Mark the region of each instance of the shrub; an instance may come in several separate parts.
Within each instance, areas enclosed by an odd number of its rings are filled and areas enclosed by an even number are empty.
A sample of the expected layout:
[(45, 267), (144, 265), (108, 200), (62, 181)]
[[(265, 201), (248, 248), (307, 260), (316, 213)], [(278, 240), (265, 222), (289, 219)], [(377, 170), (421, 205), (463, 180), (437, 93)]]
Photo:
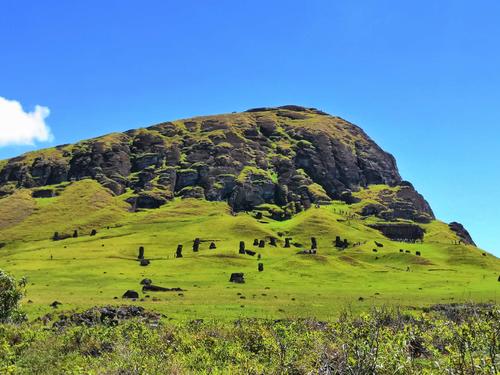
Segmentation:
[(4, 323), (7, 322), (24, 320), (24, 315), (20, 310), (19, 302), (24, 297), (26, 281), (24, 278), (16, 282), (15, 278), (1, 270), (0, 271), (0, 322)]

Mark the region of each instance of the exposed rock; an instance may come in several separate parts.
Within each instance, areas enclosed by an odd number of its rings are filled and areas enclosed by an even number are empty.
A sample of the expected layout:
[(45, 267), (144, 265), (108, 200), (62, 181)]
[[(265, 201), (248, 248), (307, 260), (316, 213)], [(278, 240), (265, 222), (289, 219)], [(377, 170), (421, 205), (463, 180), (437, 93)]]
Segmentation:
[(461, 223), (453, 222), (449, 224), (449, 228), (454, 232), (455, 232), (462, 242), (462, 243), (470, 245), (477, 246), (476, 245), (473, 240), (469, 233), (464, 227)]
[[(87, 326), (87, 327), (99, 325), (115, 326), (126, 320), (133, 319), (138, 319), (143, 322), (156, 325), (160, 319), (160, 315), (152, 312), (148, 312), (143, 308), (139, 306), (102, 306), (98, 307), (94, 307), (81, 313), (63, 314), (57, 314), (57, 320), (53, 323), (53, 327), (61, 329), (66, 327), (75, 326)], [(42, 321), (49, 321), (53, 319), (53, 314), (50, 314), (39, 319)]]
[(132, 299), (136, 299), (140, 296), (139, 295), (136, 291), (132, 290), (128, 290), (123, 294), (122, 298)]
[(56, 191), (53, 189), (37, 189), (32, 192), (32, 197), (35, 198), (51, 198), (56, 196)]
[(143, 266), (144, 267), (149, 265), (150, 264), (150, 260), (146, 259), (140, 259), (140, 266)]
[(62, 303), (58, 301), (53, 301), (50, 305), (50, 307), (54, 308), (58, 308), (58, 306), (62, 305)]
[(387, 237), (392, 240), (399, 241), (415, 242), (416, 241), (423, 240), (425, 232), (420, 226), (413, 224), (407, 224), (379, 224), (369, 225), (370, 227), (378, 230)]
[(118, 196), (131, 187), (135, 194), (127, 200), (134, 210), (158, 208), (174, 197), (227, 201), (234, 211), (251, 211), (263, 203), (274, 206), (268, 213), (273, 219), (284, 220), (314, 204), (333, 199), (341, 199), (350, 204), (357, 203), (356, 191), (373, 184), (383, 184), (400, 189), (373, 206), (363, 208), (362, 215), (376, 215), (387, 220), (404, 219), (427, 222), (433, 218), (432, 210), (422, 196), (417, 193), (410, 184), (402, 181), (393, 157), (385, 152), (356, 125), (313, 108), (289, 105), (276, 108), (257, 108), (241, 114), (213, 116), (161, 123), (145, 129), (130, 130), (55, 148), (49, 153), (36, 152), (8, 160), (0, 169), (0, 190), (2, 195), (12, 193), (12, 187), (36, 188), (84, 178), (93, 178)]
[(146, 279), (142, 279), (140, 283), (140, 285), (150, 285), (152, 284), (152, 280), (148, 278), (144, 278)]

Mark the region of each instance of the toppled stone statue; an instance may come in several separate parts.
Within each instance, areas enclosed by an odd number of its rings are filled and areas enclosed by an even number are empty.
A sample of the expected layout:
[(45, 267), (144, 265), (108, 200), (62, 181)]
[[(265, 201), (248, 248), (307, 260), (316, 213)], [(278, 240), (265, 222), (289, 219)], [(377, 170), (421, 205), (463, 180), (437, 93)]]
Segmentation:
[(235, 283), (245, 283), (244, 277), (244, 273), (232, 273), (229, 281)]

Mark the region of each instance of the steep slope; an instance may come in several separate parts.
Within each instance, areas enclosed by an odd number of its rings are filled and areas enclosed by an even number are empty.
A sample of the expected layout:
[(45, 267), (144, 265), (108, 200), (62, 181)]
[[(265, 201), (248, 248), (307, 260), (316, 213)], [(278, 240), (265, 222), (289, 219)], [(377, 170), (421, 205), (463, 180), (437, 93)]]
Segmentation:
[[(353, 200), (350, 192), (374, 184), (383, 184), (391, 186), (404, 186), (404, 197), (400, 197), (404, 207), (394, 207), (384, 210), (387, 219), (406, 218), (427, 222), (434, 218), (431, 208), (412, 186), (402, 181), (393, 157), (381, 149), (358, 127), (338, 117), (331, 116), (317, 110), (295, 106), (286, 106), (277, 108), (260, 108), (241, 113), (200, 117), (159, 124), (145, 129), (133, 130), (31, 153), (0, 163), (0, 194), (7, 195), (17, 188), (30, 188), (89, 178), (95, 179), (119, 196), (131, 188), (134, 193), (126, 196), (133, 209), (160, 207), (175, 196), (202, 198), (213, 201), (227, 201), (235, 211), (250, 210), (264, 203), (281, 206), (280, 214), (284, 220), (314, 204), (336, 199)], [(42, 189), (36, 195), (53, 196), (56, 192)]]

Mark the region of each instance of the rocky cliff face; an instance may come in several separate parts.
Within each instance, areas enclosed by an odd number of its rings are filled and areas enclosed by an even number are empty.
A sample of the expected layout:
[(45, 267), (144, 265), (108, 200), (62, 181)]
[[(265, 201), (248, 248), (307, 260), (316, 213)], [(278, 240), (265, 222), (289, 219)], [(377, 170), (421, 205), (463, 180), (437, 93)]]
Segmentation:
[[(156, 208), (176, 196), (227, 201), (235, 211), (250, 210), (263, 203), (280, 206), (285, 217), (319, 202), (334, 199), (352, 200), (351, 192), (372, 184), (403, 185), (393, 156), (385, 152), (358, 127), (338, 117), (331, 116), (318, 110), (296, 106), (284, 106), (276, 108), (258, 108), (242, 113), (202, 117), (163, 123), (147, 128), (112, 134), (78, 143), (26, 154), (0, 163), (0, 196), (20, 187), (30, 188), (56, 184), (64, 181), (93, 178), (119, 196), (132, 188), (133, 195), (126, 198), (133, 208)], [(410, 212), (433, 218), (432, 211), (427, 203), (408, 183), (390, 218), (412, 218)]]

